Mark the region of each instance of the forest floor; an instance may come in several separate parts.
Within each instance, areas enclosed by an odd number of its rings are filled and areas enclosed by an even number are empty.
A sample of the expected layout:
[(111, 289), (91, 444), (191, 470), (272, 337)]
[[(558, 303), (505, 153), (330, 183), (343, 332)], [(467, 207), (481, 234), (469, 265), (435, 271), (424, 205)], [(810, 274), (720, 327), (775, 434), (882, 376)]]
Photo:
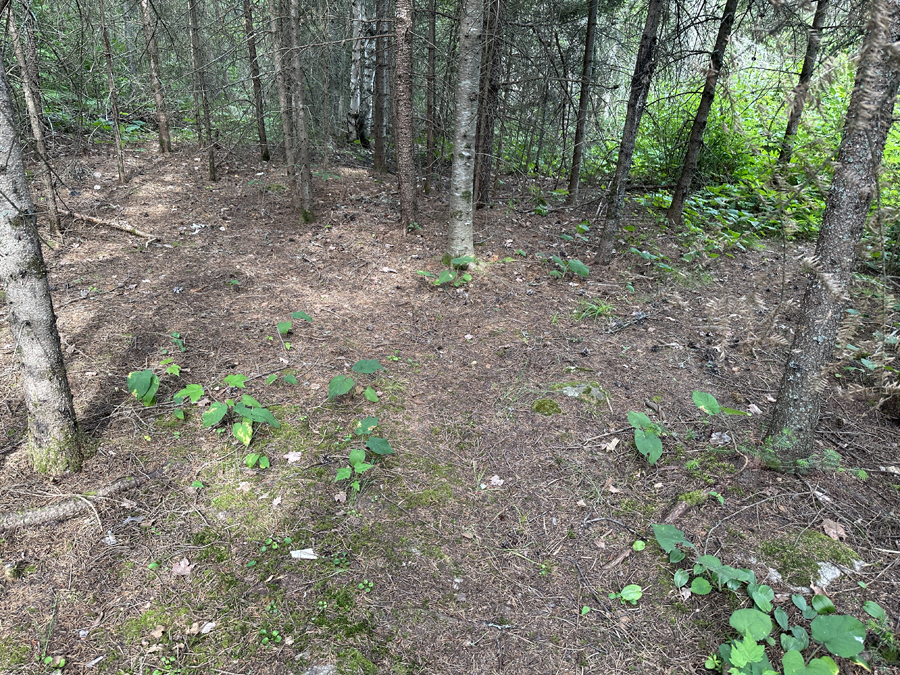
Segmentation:
[[(866, 620), (860, 605), (874, 599), (893, 617), (900, 615), (900, 486), (897, 421), (835, 385), (855, 376), (829, 382), (819, 439), (825, 469), (794, 476), (765, 469), (757, 456), (798, 309), (778, 299), (798, 299), (805, 283), (797, 263), (813, 246), (766, 241), (689, 263), (679, 262), (682, 238), (641, 212), (610, 267), (594, 266), (588, 278), (554, 278), (539, 252), (590, 261), (590, 245), (570, 236), (582, 220), (594, 221), (598, 202), (537, 216), (527, 185), (507, 180), (496, 207), (476, 214), (477, 268), (468, 284), (437, 286), (419, 271), (441, 272), (446, 206), (440, 193), (420, 199), (419, 229), (405, 237), (398, 232), (396, 183), (351, 155), (316, 171), (317, 221), (302, 225), (290, 207), (282, 167), (232, 155), (216, 184), (205, 180), (202, 157), (187, 149), (159, 158), (150, 144), (127, 150), (128, 183), (117, 186), (114, 159), (103, 146), (61, 161), (66, 209), (152, 232), (152, 243), (105, 226), (68, 219), (62, 238), (43, 230), (53, 295), (79, 419), (97, 446), (81, 473), (50, 482), (30, 472), (24, 447), (25, 413), (4, 308), (0, 335), (0, 513), (42, 506), (168, 466), (152, 480), (93, 504), (73, 519), (0, 532), (0, 556), (8, 571), (0, 586), (0, 672), (45, 673), (44, 657), (65, 657), (65, 673), (528, 673), (703, 673), (705, 658), (733, 636), (728, 615), (746, 600), (726, 591), (694, 596), (672, 582), (676, 568), (657, 547), (651, 525), (669, 519), (698, 548), (771, 584), (778, 604), (796, 615), (788, 596), (816, 585), (842, 612)], [(231, 423), (205, 429), (201, 417), (218, 403), (247, 394), (272, 412), (280, 425), (255, 424), (249, 450), (232, 435)], [(335, 475), (368, 437), (357, 423), (372, 417), (395, 454), (375, 456), (357, 491)], [(628, 411), (645, 413), (664, 429), (662, 457), (652, 467), (636, 450)], [(158, 405), (145, 407), (127, 391), (127, 375), (145, 368), (159, 376)], [(697, 390), (751, 416), (705, 415), (691, 399)], [(177, 420), (172, 395), (193, 383), (206, 393)], [(329, 384), (337, 375), (352, 375), (358, 386), (330, 401)], [(628, 250), (632, 246), (668, 256), (671, 272)], [(862, 280), (852, 302), (864, 315), (873, 289)], [(633, 583), (643, 595), (635, 604), (608, 597)], [(376, 359), (385, 368), (369, 375), (350, 371), (355, 362)], [(891, 671), (876, 643), (867, 653), (877, 671)], [(268, 458), (270, 468), (246, 467), (249, 452)], [(835, 579), (819, 579), (822, 569), (841, 572)], [(308, 548), (317, 559), (291, 557)], [(294, 322), (283, 336), (276, 324)]]

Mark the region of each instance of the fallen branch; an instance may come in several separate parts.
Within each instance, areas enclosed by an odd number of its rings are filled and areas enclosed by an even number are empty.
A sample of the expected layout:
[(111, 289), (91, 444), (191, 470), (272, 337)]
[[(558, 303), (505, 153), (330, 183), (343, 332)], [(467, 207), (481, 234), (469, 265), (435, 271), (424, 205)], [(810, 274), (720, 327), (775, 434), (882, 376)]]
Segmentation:
[(127, 224), (120, 223), (70, 211), (60, 210), (60, 215), (68, 216), (74, 219), (80, 220), (91, 223), (104, 226), (145, 238), (151, 241), (159, 239), (155, 235), (145, 232)]
[(116, 493), (137, 487), (167, 472), (173, 467), (175, 463), (168, 463), (156, 471), (145, 475), (124, 477), (104, 487), (92, 492), (72, 496), (64, 501), (50, 505), (27, 510), (0, 514), (0, 531), (20, 527), (39, 525), (47, 522), (67, 520), (92, 507), (92, 502), (104, 499)]

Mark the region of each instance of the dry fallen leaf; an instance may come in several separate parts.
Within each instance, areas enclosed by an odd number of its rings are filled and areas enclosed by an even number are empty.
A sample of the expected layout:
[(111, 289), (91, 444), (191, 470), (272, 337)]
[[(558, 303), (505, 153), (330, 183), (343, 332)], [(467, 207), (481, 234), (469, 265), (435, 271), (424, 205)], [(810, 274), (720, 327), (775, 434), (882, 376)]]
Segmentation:
[(150, 637), (157, 640), (161, 638), (165, 631), (165, 625), (157, 625), (155, 629), (150, 632)]
[(282, 499), (280, 496), (273, 499), (272, 504), (273, 507), (278, 507), (282, 501)]
[(302, 452), (296, 451), (292, 451), (283, 455), (283, 458), (287, 460), (288, 463), (294, 463), (300, 461), (302, 458)]
[(245, 493), (250, 491), (251, 487), (250, 483), (246, 481), (244, 481), (238, 484), (238, 490)]
[(174, 564), (171, 569), (172, 576), (190, 576), (192, 570), (195, 565), (194, 564), (190, 564), (187, 558), (183, 558), (182, 560)]
[(576, 502), (576, 505), (582, 508), (587, 508), (587, 504), (584, 499), (581, 499)]
[(211, 632), (216, 626), (216, 622), (205, 622), (200, 629), (200, 634), (207, 634)]
[(499, 475), (495, 475), (490, 478), (490, 484), (493, 486), (498, 487), (503, 485), (505, 481), (498, 476)]
[(342, 491), (337, 493), (334, 496), (334, 500), (339, 503), (345, 503), (346, 501), (346, 492)]
[(605, 449), (608, 453), (614, 450), (620, 441), (616, 436), (612, 439), (606, 444)]
[(678, 590), (683, 600), (688, 600), (691, 596), (691, 592), (689, 588), (687, 587), (682, 587), (682, 588)]
[(748, 407), (748, 411), (752, 414), (757, 415), (761, 415), (762, 413), (761, 409), (757, 406), (754, 404), (750, 404)]
[(839, 541), (847, 537), (846, 533), (843, 527), (838, 523), (830, 519), (824, 519), (822, 525), (824, 533), (835, 541)]

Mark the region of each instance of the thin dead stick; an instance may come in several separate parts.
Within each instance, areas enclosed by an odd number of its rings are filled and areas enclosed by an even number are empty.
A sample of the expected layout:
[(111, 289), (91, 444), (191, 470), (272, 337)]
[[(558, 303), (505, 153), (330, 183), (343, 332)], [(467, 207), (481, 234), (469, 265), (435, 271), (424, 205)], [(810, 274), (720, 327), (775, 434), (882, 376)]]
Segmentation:
[(148, 233), (126, 224), (120, 223), (70, 211), (60, 210), (60, 215), (68, 216), (72, 218), (126, 232), (141, 237), (146, 238), (151, 241), (160, 239), (155, 235)]

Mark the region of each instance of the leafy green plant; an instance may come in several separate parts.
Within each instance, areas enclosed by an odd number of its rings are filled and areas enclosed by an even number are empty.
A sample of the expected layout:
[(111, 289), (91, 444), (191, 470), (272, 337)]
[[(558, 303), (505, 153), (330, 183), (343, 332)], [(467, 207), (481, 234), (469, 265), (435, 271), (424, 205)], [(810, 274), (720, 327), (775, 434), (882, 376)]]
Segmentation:
[[(377, 427), (378, 421), (376, 417), (368, 417), (357, 422), (354, 428), (354, 433), (359, 437), (368, 436), (365, 448), (355, 447), (349, 451), (348, 465), (337, 470), (335, 481), (351, 480), (350, 486), (354, 494), (361, 490), (360, 476), (373, 467), (375, 457), (385, 456), (395, 453), (389, 442), (384, 438), (368, 435)], [(373, 456), (371, 461), (367, 461), (367, 451)]]
[(623, 605), (629, 603), (636, 606), (643, 594), (643, 590), (641, 586), (632, 584), (626, 586), (619, 592), (612, 592), (607, 596), (611, 599), (618, 599)]
[(459, 287), (471, 281), (472, 275), (464, 271), (467, 266), (476, 260), (472, 255), (453, 258), (446, 262), (448, 269), (443, 270), (437, 275), (427, 271), (419, 270), (418, 274), (428, 279), (433, 279), (434, 286), (439, 286), (451, 283), (455, 287)]
[(556, 255), (547, 256), (539, 254), (545, 261), (551, 261), (556, 267), (556, 269), (552, 269), (549, 274), (556, 278), (564, 278), (566, 274), (570, 273), (578, 276), (582, 278), (587, 278), (590, 273), (590, 268), (579, 260), (573, 258), (565, 260)]
[(592, 301), (586, 300), (582, 300), (580, 304), (580, 309), (576, 312), (575, 316), (577, 320), (582, 320), (587, 318), (591, 318), (595, 319), (601, 317), (610, 315), (615, 309), (612, 304), (598, 300)]
[(634, 411), (630, 411), (627, 416), (629, 424), (635, 429), (635, 444), (638, 450), (646, 459), (651, 466), (662, 456), (662, 444), (660, 437), (663, 432), (662, 428), (651, 420), (647, 415)]
[(711, 417), (721, 414), (730, 415), (749, 416), (749, 413), (731, 408), (725, 407), (721, 407), (715, 398), (710, 394), (699, 391), (694, 391), (692, 395), (693, 400), (698, 409)]
[[(280, 428), (280, 424), (271, 412), (258, 401), (248, 394), (243, 394), (239, 402), (230, 398), (222, 402), (214, 401), (202, 416), (203, 427), (214, 428), (228, 418), (233, 418), (232, 433), (245, 447), (249, 447), (253, 437), (254, 423), (267, 424), (275, 428)], [(190, 385), (174, 396), (177, 404), (189, 397), (194, 404), (204, 394), (200, 385)], [(250, 468), (257, 466), (268, 469), (270, 462), (265, 455), (258, 453), (250, 453), (245, 458), (245, 464)]]
[(283, 639), (278, 630), (263, 628), (259, 630), (260, 640), (260, 644), (263, 646), (280, 643)]
[(127, 387), (130, 392), (147, 407), (155, 405), (156, 401), (156, 394), (158, 391), (160, 383), (159, 377), (149, 369), (145, 369), (141, 371), (133, 371), (127, 377)]
[[(333, 400), (350, 392), (354, 387), (356, 383), (352, 377), (342, 374), (333, 377), (329, 383), (328, 392), (328, 399)], [(375, 358), (370, 360), (359, 360), (351, 368), (352, 371), (360, 374), (373, 374), (384, 368)], [(376, 393), (370, 385), (364, 392), (364, 396), (369, 400), (373, 402), (377, 402), (378, 398)]]

